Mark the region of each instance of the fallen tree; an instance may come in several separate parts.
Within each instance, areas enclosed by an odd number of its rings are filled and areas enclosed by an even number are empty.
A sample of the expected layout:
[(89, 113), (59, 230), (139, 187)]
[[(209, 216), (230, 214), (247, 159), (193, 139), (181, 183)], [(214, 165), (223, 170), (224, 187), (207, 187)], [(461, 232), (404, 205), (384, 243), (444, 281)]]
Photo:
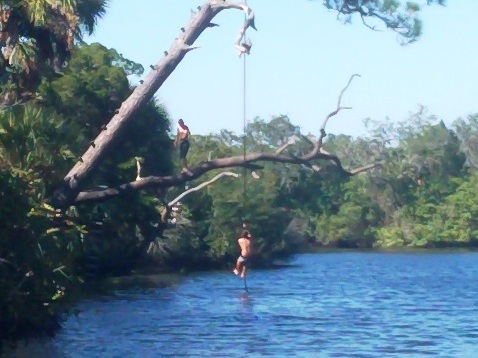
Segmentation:
[[(191, 169), (189, 173), (183, 173), (173, 176), (155, 176), (143, 177), (137, 176), (135, 181), (125, 183), (114, 188), (106, 188), (98, 190), (92, 190), (80, 192), (75, 199), (75, 204), (105, 200), (131, 192), (153, 187), (167, 188), (177, 186), (198, 178), (210, 171), (215, 170), (234, 167), (242, 167), (252, 170), (262, 169), (256, 162), (273, 162), (305, 165), (312, 168), (317, 172), (321, 168), (313, 163), (318, 160), (325, 160), (333, 163), (344, 176), (352, 176), (360, 173), (380, 166), (380, 163), (371, 163), (351, 170), (344, 168), (339, 158), (333, 154), (329, 153), (323, 149), (323, 140), (326, 135), (325, 126), (330, 118), (336, 115), (343, 109), (350, 109), (350, 107), (343, 107), (341, 104), (342, 95), (349, 86), (352, 80), (356, 75), (352, 75), (346, 86), (340, 94), (336, 109), (327, 115), (321, 127), (321, 132), (318, 139), (314, 139), (309, 136), (305, 136), (301, 135), (301, 139), (306, 140), (311, 146), (311, 150), (307, 153), (301, 156), (295, 156), (283, 154), (286, 148), (292, 145), (290, 141), (274, 152), (268, 153), (252, 153), (231, 157), (205, 161), (198, 164)], [(224, 175), (222, 175), (212, 180), (210, 184)], [(225, 171), (226, 175), (231, 176), (231, 173)], [(171, 206), (176, 202), (174, 201), (167, 206)], [(181, 198), (185, 195), (181, 194)]]
[(349, 81), (340, 94), (338, 101), (337, 108), (327, 116), (321, 127), (319, 137), (315, 139), (301, 136), (311, 144), (311, 150), (300, 157), (283, 154), (284, 149), (271, 153), (250, 153), (246, 155), (205, 161), (192, 168), (190, 172), (171, 176), (150, 176), (114, 187), (90, 190), (85, 189), (90, 178), (107, 155), (109, 149), (117, 142), (121, 132), (139, 108), (148, 102), (188, 52), (196, 48), (193, 44), (203, 31), (209, 28), (218, 26), (210, 21), (220, 12), (227, 9), (238, 9), (245, 12), (246, 17), (234, 46), (242, 56), (248, 54), (251, 46), (250, 40), (245, 37), (246, 30), (251, 27), (255, 29), (254, 21), (255, 17), (254, 12), (244, 3), (236, 3), (219, 0), (209, 0), (193, 14), (187, 26), (181, 28), (181, 34), (174, 41), (170, 48), (155, 66), (151, 66), (151, 71), (127, 99), (123, 102), (109, 122), (103, 127), (101, 132), (65, 177), (54, 194), (52, 204), (58, 208), (62, 208), (83, 203), (106, 200), (120, 195), (153, 187), (164, 188), (174, 187), (198, 178), (210, 171), (234, 167), (241, 167), (252, 170), (262, 168), (256, 163), (263, 162), (270, 162), (287, 163), (310, 166), (317, 170), (321, 169), (312, 162), (319, 160), (329, 161), (335, 164), (341, 173), (347, 176), (351, 176), (375, 167), (379, 164), (373, 163), (351, 170), (344, 168), (339, 158), (323, 149), (323, 140), (326, 135), (325, 127), (329, 119), (343, 109), (350, 109), (341, 105), (342, 96), (356, 75), (352, 75)]
[[(223, 10), (230, 9), (236, 9), (243, 10), (246, 14), (246, 19), (240, 31), (239, 39), (234, 46), (241, 46), (240, 40), (249, 27), (255, 28), (254, 23), (254, 13), (245, 3), (235, 3), (218, 0), (209, 0), (202, 7), (198, 7), (198, 11), (193, 13), (187, 26), (181, 28), (181, 34), (173, 42), (168, 52), (164, 50), (164, 55), (141, 82), (132, 93), (122, 104), (108, 123), (103, 127), (101, 132), (82, 156), (78, 158), (76, 165), (69, 171), (55, 192), (52, 202), (56, 207), (63, 208), (78, 202), (77, 197), (100, 164), (107, 155), (108, 150), (119, 140), (120, 134), (128, 122), (132, 120), (133, 116), (143, 105), (149, 101), (189, 51), (198, 47), (191, 46), (204, 30), (217, 25), (210, 21)], [(172, 181), (170, 186), (179, 183), (176, 181)]]

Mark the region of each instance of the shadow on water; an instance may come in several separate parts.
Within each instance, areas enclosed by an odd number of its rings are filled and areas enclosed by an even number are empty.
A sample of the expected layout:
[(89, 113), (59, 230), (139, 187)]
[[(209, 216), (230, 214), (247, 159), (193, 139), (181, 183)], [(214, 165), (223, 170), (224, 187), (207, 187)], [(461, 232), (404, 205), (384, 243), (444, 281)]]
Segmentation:
[(238, 293), (238, 300), (239, 304), (238, 307), (238, 311), (235, 319), (239, 322), (251, 322), (256, 321), (260, 318), (254, 313), (254, 301), (251, 296), (250, 292), (245, 291)]
[(139, 288), (147, 289), (150, 288), (164, 288), (179, 285), (185, 277), (183, 275), (175, 274), (153, 274), (149, 275), (135, 275), (115, 277), (108, 278), (103, 280), (89, 283), (89, 291), (98, 293), (101, 292), (109, 292), (119, 290), (125, 290)]

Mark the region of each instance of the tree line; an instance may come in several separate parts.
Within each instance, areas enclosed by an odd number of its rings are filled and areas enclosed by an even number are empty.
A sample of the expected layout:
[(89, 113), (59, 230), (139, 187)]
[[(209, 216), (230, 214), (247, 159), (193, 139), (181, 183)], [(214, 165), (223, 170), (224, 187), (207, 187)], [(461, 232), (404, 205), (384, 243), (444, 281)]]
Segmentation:
[[(471, 206), (475, 160), (476, 116), (457, 121), (451, 130), (420, 112), (410, 121), (397, 126), (390, 123), (371, 123), (370, 138), (354, 138), (321, 134), (320, 138), (304, 135), (288, 118), (281, 116), (267, 120), (256, 118), (247, 127), (247, 153), (287, 153), (287, 160), (279, 164), (268, 161), (259, 165), (240, 165), (245, 168), (240, 179), (227, 178), (182, 199), (174, 221), (165, 222), (161, 217), (166, 205), (165, 197), (180, 194), (184, 187), (145, 186), (143, 190), (124, 190), (112, 200), (101, 200), (101, 196), (83, 205), (54, 206), (52, 200), (67, 172), (83, 161), (82, 152), (99, 145), (93, 139), (105, 131), (108, 120), (116, 115), (124, 100), (135, 90), (128, 82), (127, 75), (144, 73), (142, 66), (99, 44), (88, 45), (82, 42), (83, 33), (92, 31), (105, 11), (106, 1), (28, 1), (10, 0), (1, 8), (0, 109), (0, 285), (4, 294), (0, 298), (0, 342), (53, 333), (60, 327), (62, 313), (70, 306), (81, 283), (106, 276), (129, 274), (133, 268), (148, 265), (171, 270), (227, 266), (236, 255), (235, 237), (242, 222), (247, 222), (255, 237), (257, 250), (256, 265), (266, 265), (278, 258), (286, 258), (297, 252), (323, 246), (357, 247), (412, 246), (420, 247), (474, 245), (474, 221)], [(178, 165), (171, 138), (170, 118), (162, 106), (150, 99), (131, 115), (133, 119), (123, 126), (95, 169), (86, 175), (88, 190), (115, 188), (135, 180), (139, 163), (144, 177), (173, 178)], [(346, 16), (376, 17), (411, 42), (420, 34), (419, 20), (412, 15), (419, 10), (405, 11), (396, 1), (379, 4), (374, 1), (357, 8), (351, 1), (338, 9), (331, 1), (324, 5)], [(191, 163), (242, 155), (242, 139), (225, 129), (220, 134), (192, 137)], [(311, 139), (320, 144), (315, 153), (323, 148), (338, 156), (321, 153), (319, 164), (297, 159), (311, 151)], [(356, 167), (368, 163), (381, 163), (367, 172), (352, 177), (334, 160), (341, 157), (345, 167)], [(212, 177), (215, 173), (203, 171), (187, 183), (192, 186)], [(291, 138), (299, 138), (293, 147), (286, 145)], [(216, 2), (208, 1), (208, 5), (214, 14)], [(176, 182), (184, 183), (189, 179), (185, 176)], [(258, 180), (250, 175), (256, 168)]]

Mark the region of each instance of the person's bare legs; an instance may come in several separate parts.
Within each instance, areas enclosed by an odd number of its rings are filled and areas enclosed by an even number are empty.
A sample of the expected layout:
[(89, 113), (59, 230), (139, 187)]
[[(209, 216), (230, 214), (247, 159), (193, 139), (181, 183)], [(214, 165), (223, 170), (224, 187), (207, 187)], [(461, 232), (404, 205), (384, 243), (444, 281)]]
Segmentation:
[(242, 271), (243, 267), (241, 267), (243, 263), (244, 262), (239, 259), (241, 258), (238, 258), (236, 264), (235, 268), (233, 270), (234, 274), (239, 275)]
[(247, 269), (246, 265), (243, 265), (241, 272), (241, 273), (240, 277), (244, 279), (246, 278)]
[(182, 161), (182, 168), (183, 166), (182, 172), (189, 172), (190, 170), (188, 166), (186, 158), (183, 158)]

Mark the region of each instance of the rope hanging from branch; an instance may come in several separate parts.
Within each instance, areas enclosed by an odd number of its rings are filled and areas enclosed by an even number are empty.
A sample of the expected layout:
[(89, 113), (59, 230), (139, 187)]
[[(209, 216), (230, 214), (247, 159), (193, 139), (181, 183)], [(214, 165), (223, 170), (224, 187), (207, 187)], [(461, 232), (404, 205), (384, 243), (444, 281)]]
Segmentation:
[[(244, 9), (245, 13), (245, 21), (238, 38), (236, 42), (236, 48), (240, 56), (243, 56), (243, 159), (246, 160), (247, 152), (247, 64), (246, 57), (250, 54), (250, 50), (252, 46), (250, 39), (246, 37), (246, 30), (250, 27), (256, 30), (253, 11), (249, 8), (246, 0)], [(243, 166), (243, 201), (242, 205), (243, 213), (243, 223), (245, 219), (246, 208), (248, 204), (247, 185), (247, 167)], [(259, 177), (255, 170), (250, 173), (254, 179), (258, 179)]]
[[(244, 160), (246, 159), (247, 149), (247, 121), (246, 102), (247, 100), (246, 95), (247, 77), (246, 54), (243, 57), (243, 154)], [(245, 166), (243, 169), (243, 210), (245, 214), (245, 209), (247, 205), (247, 170)], [(245, 32), (242, 37), (245, 38)]]
[[(247, 83), (247, 62), (246, 60), (247, 56), (250, 52), (250, 41), (246, 37), (246, 28), (245, 26), (241, 32), (241, 42), (242, 40), (241, 49), (245, 50), (240, 52), (240, 56), (243, 55), (243, 156), (245, 162), (247, 151), (247, 99), (246, 95)], [(242, 220), (245, 224), (245, 216), (247, 204), (247, 169), (244, 165), (243, 170), (243, 216)], [(246, 23), (247, 21), (247, 14), (245, 14)], [(247, 0), (245, 3), (247, 4)]]

